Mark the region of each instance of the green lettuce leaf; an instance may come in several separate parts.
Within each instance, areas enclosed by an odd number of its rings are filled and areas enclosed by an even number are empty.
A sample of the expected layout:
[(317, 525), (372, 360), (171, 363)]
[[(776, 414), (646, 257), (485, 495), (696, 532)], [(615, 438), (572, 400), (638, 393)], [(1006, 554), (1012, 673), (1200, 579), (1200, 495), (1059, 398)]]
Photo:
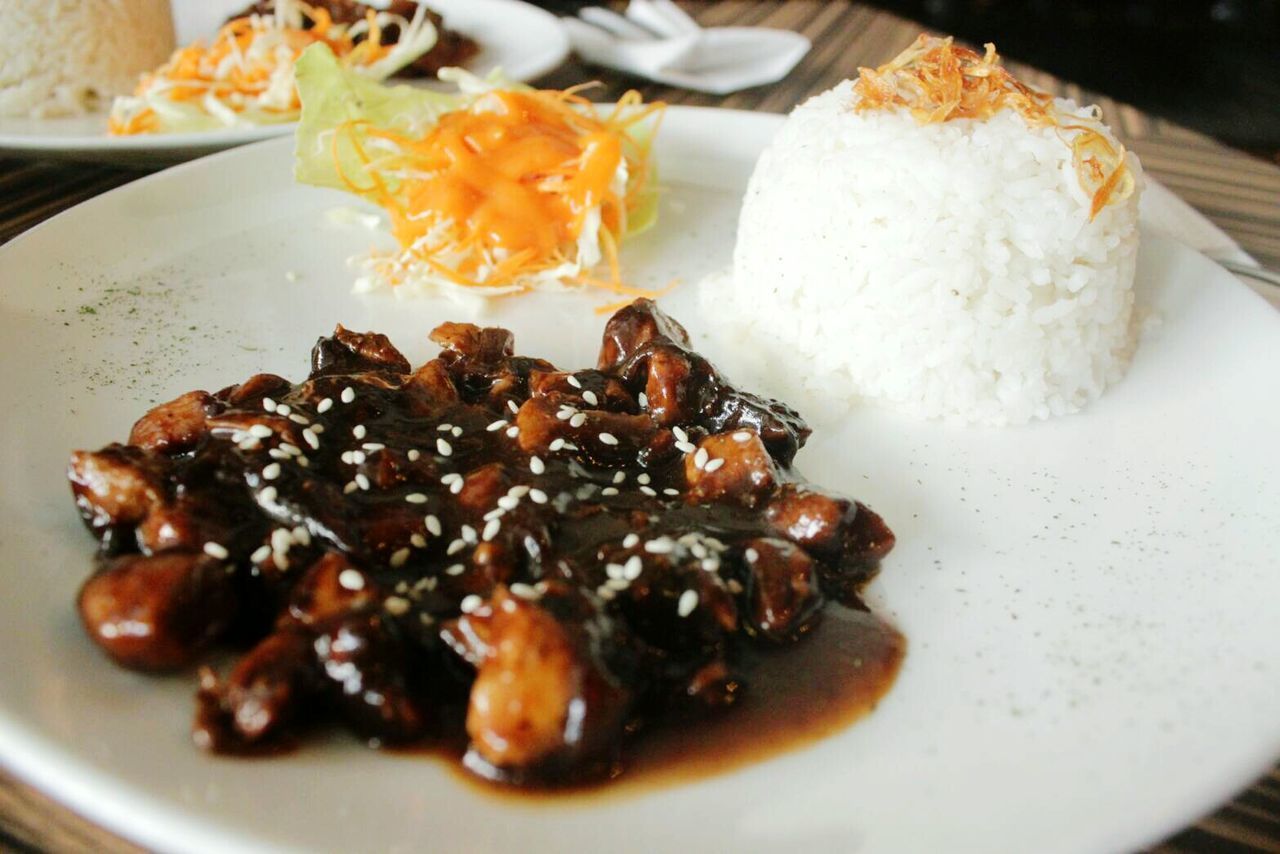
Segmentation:
[[(295, 64), (296, 83), (302, 104), (302, 114), (295, 135), (295, 177), (300, 183), (349, 190), (338, 173), (333, 150), (333, 131), (348, 121), (366, 121), (377, 127), (420, 138), (444, 113), (462, 106), (471, 99), (467, 95), (443, 93), (405, 85), (387, 86), (342, 67), (327, 45), (316, 44), (304, 51)], [(364, 166), (350, 147), (339, 145), (336, 158), (347, 176), (359, 176)]]

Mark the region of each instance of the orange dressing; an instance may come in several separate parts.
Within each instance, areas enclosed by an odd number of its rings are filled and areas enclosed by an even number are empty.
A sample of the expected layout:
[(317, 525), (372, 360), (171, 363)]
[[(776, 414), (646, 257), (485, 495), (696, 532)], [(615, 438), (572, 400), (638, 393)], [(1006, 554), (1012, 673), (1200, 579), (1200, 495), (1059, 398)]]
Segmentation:
[[(621, 293), (633, 292), (621, 284), (616, 261), (616, 245), (626, 227), (627, 213), (646, 174), (646, 150), (627, 138), (625, 129), (662, 107), (654, 104), (623, 119), (623, 108), (638, 106), (638, 96), (628, 96), (610, 115), (602, 117), (570, 92), (497, 90), (486, 94), (470, 106), (444, 114), (424, 138), (414, 139), (356, 122), (347, 123), (334, 138), (335, 161), (342, 170), (337, 146), (348, 145), (364, 166), (369, 183), (342, 174), (351, 190), (371, 197), (388, 211), (393, 235), (405, 253), (455, 284), (476, 287), (512, 286), (523, 276), (557, 267), (577, 255), (577, 241), (587, 232), (590, 213), (600, 211), (599, 243), (610, 264), (611, 281), (604, 283), (581, 276), (583, 283), (598, 284)], [(399, 154), (372, 154), (364, 145), (369, 138), (393, 143)], [(624, 161), (630, 181), (623, 191), (614, 182)]]

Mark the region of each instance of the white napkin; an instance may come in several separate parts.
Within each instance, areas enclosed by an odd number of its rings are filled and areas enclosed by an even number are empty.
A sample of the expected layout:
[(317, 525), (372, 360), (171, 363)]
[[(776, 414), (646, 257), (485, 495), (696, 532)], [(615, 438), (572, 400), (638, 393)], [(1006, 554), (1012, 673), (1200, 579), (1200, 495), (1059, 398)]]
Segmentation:
[[(1141, 218), (1145, 226), (1152, 231), (1172, 238), (1198, 251), (1213, 260), (1226, 260), (1256, 266), (1256, 260), (1243, 250), (1236, 241), (1169, 189), (1148, 176), (1140, 205)], [(1280, 309), (1280, 288), (1241, 276), (1239, 278), (1275, 306)]]
[(631, 0), (623, 16), (597, 6), (581, 10), (581, 18), (563, 19), (576, 52), (587, 62), (612, 68), (674, 86), (719, 95), (727, 94), (749, 87), (775, 82), (786, 76), (810, 49), (810, 41), (799, 33), (776, 29), (736, 27), (702, 28), (670, 0)]

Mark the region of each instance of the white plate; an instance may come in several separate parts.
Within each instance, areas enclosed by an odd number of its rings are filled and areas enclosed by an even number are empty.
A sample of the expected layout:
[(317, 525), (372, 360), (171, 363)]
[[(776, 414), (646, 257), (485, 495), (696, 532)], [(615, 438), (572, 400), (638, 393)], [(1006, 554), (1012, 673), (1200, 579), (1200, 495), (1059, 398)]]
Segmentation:
[[(80, 116), (48, 119), (0, 118), (0, 154), (136, 165), (178, 162), (235, 146), (292, 133), (295, 124), (234, 128), (193, 133), (114, 137), (106, 135), (107, 110)], [(511, 80), (532, 81), (557, 67), (570, 52), (566, 32), (553, 14), (519, 0), (429, 0), (429, 6), (443, 15), (447, 26), (475, 39), (482, 49), (466, 66), (480, 76), (499, 66)], [(207, 34), (227, 16), (248, 6), (248, 0), (211, 0), (195, 9), (180, 5), (175, 9), (181, 44)]]
[[(1138, 273), (1141, 305), (1162, 321), (1144, 339), (1127, 378), (1082, 414), (1018, 429), (966, 429), (914, 422), (872, 408), (816, 435), (798, 465), (822, 484), (858, 495), (884, 514), (899, 540), (869, 598), (904, 631), (910, 646), (898, 683), (870, 718), (814, 746), (702, 782), (605, 798), (505, 803), (478, 794), (433, 759), (381, 754), (340, 738), (280, 759), (247, 762), (211, 759), (188, 742), (193, 679), (136, 676), (110, 666), (79, 630), (72, 602), (94, 544), (75, 516), (62, 471), (69, 450), (120, 439), (144, 407), (190, 389), (223, 387), (261, 369), (301, 377), (310, 343), (336, 323), (388, 332), (415, 363), (432, 354), (424, 335), (438, 321), (468, 316), (447, 303), (352, 295), (344, 258), (367, 247), (371, 235), (326, 226), (325, 212), (345, 196), (291, 185), (285, 139), (195, 162), (118, 189), (59, 216), (0, 250), (0, 399), (4, 400), (0, 561), (0, 757), (20, 774), (92, 818), (149, 846), (212, 851), (242, 846), (346, 850), (651, 850), (1094, 851), (1130, 849), (1186, 825), (1253, 779), (1280, 754), (1280, 680), (1278, 471), (1280, 319), (1261, 299), (1192, 251), (1168, 240), (1146, 239)], [(729, 261), (738, 202), (753, 160), (781, 120), (772, 116), (673, 108), (657, 145), (666, 192), (660, 226), (626, 249), (625, 262), (641, 284), (686, 283), (663, 303), (705, 343), (692, 283)], [(522, 350), (576, 366), (592, 361), (602, 322), (586, 296), (509, 300), (484, 319), (512, 327)], [(706, 351), (733, 376), (734, 352)]]

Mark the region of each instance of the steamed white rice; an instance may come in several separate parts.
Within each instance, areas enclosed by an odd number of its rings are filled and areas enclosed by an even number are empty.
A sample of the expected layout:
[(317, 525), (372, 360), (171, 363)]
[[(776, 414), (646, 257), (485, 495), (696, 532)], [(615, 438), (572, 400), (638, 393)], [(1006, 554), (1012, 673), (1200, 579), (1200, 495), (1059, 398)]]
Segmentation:
[(77, 114), (93, 107), (101, 98), (108, 102), (115, 95), (133, 92), (140, 73), (158, 67), (174, 49), (174, 34), (169, 0), (0, 0), (0, 116), (28, 116), (38, 118)]
[[(1132, 316), (1139, 192), (1106, 206), (1090, 221), (1090, 203), (1072, 165), (1069, 130), (1030, 127), (1014, 110), (1003, 110), (987, 120), (962, 119), (922, 126), (904, 111), (855, 112), (853, 84), (847, 81), (797, 107), (757, 164), (742, 207), (732, 275), (706, 281), (701, 297), (710, 317), (776, 375), (769, 386), (803, 406), (866, 399), (921, 417), (990, 424), (1016, 423), (1075, 412), (1122, 378), (1133, 346)], [(1094, 113), (1058, 100), (1058, 110), (1091, 119)], [(1136, 157), (1127, 162), (1141, 185)]]

